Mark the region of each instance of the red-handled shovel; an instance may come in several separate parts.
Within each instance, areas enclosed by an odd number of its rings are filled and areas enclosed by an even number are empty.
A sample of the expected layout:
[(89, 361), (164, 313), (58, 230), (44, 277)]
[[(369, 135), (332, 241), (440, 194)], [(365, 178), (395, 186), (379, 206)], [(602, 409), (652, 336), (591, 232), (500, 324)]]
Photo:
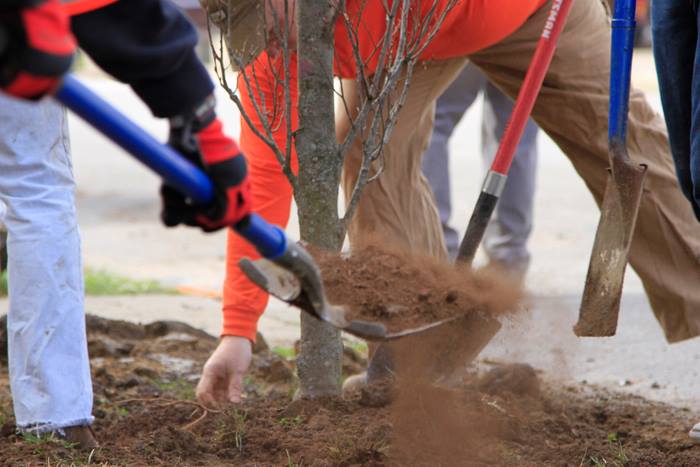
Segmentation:
[(484, 235), (485, 231), (499, 198), (503, 191), (514, 155), (554, 54), (557, 42), (573, 2), (573, 0), (554, 0), (549, 14), (529, 68), (526, 75), (496, 155), (484, 182), (459, 250), (457, 261), (471, 264)]

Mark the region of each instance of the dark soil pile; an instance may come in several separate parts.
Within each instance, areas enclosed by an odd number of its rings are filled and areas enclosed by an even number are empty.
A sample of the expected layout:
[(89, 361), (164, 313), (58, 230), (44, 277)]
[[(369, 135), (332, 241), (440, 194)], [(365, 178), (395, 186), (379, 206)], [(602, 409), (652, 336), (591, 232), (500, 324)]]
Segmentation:
[(686, 434), (695, 420), (688, 411), (634, 397), (606, 392), (590, 386), (563, 387), (542, 382), (536, 372), (526, 365), (497, 366), (485, 374), (466, 374), (449, 388), (419, 382), (398, 381), (398, 388), (382, 401), (363, 391), (346, 400), (291, 401), (296, 386), (292, 362), (275, 355), (262, 342), (255, 350), (252, 375), (246, 381), (247, 398), (242, 405), (221, 410), (206, 410), (193, 399), (194, 384), (204, 361), (217, 342), (214, 338), (180, 323), (157, 323), (147, 326), (89, 318), (88, 323), (95, 391), (95, 428), (102, 447), (92, 452), (82, 452), (54, 440), (23, 439), (15, 434), (5, 364), (0, 364), (0, 465), (107, 464), (111, 465), (302, 466), (401, 465), (446, 466), (496, 465), (501, 466), (700, 465), (700, 447), (692, 446)]
[(383, 322), (390, 332), (413, 328), (439, 320), (476, 313), (483, 313), (494, 316), (517, 311), (517, 305), (522, 297), (520, 286), (484, 271), (475, 272), (468, 268), (459, 267), (425, 256), (414, 256), (404, 252), (370, 244), (361, 248), (354, 249), (350, 255), (339, 256), (328, 252), (312, 251), (318, 261), (329, 301), (335, 305), (344, 305), (350, 312), (351, 318)]

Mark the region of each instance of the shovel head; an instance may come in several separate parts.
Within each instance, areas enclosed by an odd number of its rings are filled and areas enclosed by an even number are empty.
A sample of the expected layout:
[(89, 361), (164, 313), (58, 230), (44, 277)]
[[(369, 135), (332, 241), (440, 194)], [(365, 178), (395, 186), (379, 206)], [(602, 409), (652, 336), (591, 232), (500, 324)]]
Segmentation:
[(267, 259), (261, 259), (253, 261), (243, 257), (239, 262), (240, 268), (249, 279), (259, 287), (268, 293), (277, 298), (299, 308), (317, 318), (358, 337), (368, 340), (386, 340), (388, 336), (384, 324), (360, 320), (347, 320), (345, 307), (330, 304), (325, 295), (317, 269), (305, 273), (304, 268), (296, 267), (297, 274), (291, 273), (288, 265), (290, 261), (299, 261), (299, 255), (294, 258), (285, 260), (285, 268)]
[(615, 335), (617, 326), (622, 289), (628, 253), (633, 235), (640, 203), (646, 166), (632, 163), (627, 156), (624, 147), (613, 149), (612, 160), (612, 172), (608, 179), (601, 209), (601, 215), (592, 252), (581, 304), (578, 323), (574, 327), (574, 333), (578, 336), (602, 337)]

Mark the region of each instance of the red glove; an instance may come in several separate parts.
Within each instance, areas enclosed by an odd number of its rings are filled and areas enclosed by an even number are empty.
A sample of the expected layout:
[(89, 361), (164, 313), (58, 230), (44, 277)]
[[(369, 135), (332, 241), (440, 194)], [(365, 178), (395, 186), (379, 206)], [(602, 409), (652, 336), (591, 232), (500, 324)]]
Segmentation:
[(70, 69), (76, 44), (70, 30), (70, 20), (58, 0), (44, 0), (23, 2), (31, 6), (15, 8), (0, 8), (0, 28), (7, 38), (6, 51), (0, 51), (0, 86), (5, 92), (19, 97), (35, 99), (54, 90), (63, 75)]
[(195, 164), (201, 167), (213, 183), (215, 194), (215, 201), (207, 206), (193, 205), (173, 188), (165, 184), (161, 188), (161, 196), (163, 200), (163, 209), (161, 217), (166, 226), (175, 226), (181, 223), (200, 227), (208, 233), (225, 227), (231, 227), (247, 216), (251, 209), (250, 183), (247, 177), (247, 164), (236, 143), (223, 133), (223, 127), (220, 120), (214, 119), (203, 128), (191, 135), (193, 140), (188, 142), (190, 138), (178, 128), (171, 129), (170, 144)]

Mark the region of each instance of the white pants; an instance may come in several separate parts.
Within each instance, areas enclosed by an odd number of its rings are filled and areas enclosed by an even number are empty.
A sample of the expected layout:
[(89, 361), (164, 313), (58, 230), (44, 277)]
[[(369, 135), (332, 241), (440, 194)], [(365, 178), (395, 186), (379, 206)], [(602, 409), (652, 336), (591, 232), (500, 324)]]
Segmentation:
[(74, 425), (84, 425), (92, 422), (92, 389), (87, 348), (83, 301), (83, 281), (79, 235), (74, 200), (74, 182), (69, 152), (69, 142), (65, 109), (47, 99), (39, 103), (28, 103), (12, 99), (0, 94), (0, 198), (7, 208), (4, 222), (7, 229), (9, 300), (8, 325), (9, 372), (16, 420), (18, 428), (42, 432)]

